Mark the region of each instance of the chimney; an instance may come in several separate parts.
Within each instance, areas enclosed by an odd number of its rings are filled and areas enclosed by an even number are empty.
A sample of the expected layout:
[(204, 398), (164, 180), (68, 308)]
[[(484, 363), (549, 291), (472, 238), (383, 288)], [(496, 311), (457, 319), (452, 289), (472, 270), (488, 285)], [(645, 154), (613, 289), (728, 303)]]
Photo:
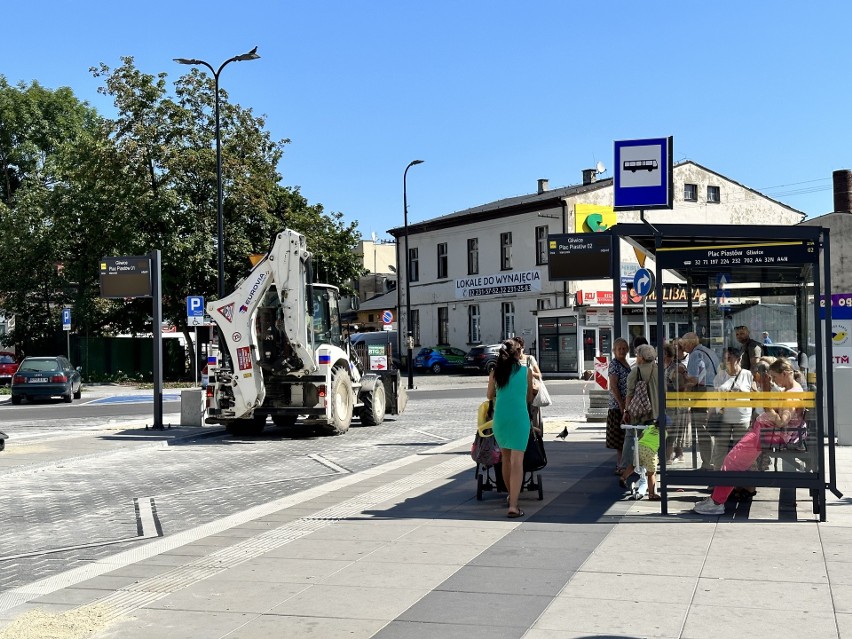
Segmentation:
[(597, 172), (595, 168), (590, 169), (585, 169), (582, 171), (583, 179), (583, 185), (589, 185), (596, 182), (597, 176)]
[(549, 179), (537, 179), (538, 184), (537, 191), (539, 195), (549, 190)]
[(833, 178), (834, 212), (844, 212), (848, 213), (852, 212), (852, 171), (848, 170), (837, 170), (832, 173)]

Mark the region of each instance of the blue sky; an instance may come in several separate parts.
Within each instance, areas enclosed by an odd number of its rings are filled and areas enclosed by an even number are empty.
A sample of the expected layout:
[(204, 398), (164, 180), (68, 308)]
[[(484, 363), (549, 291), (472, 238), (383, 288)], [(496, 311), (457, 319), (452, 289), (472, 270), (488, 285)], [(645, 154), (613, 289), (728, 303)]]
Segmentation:
[(291, 138), (280, 167), (284, 184), (299, 186), (307, 199), (358, 223), (364, 237), (402, 224), (402, 175), (411, 159), (425, 160), (407, 174), (410, 223), (504, 198), (534, 192), (537, 178), (549, 178), (551, 188), (579, 183), (582, 171), (600, 161), (611, 168), (614, 140), (674, 136), (674, 160), (690, 159), (815, 217), (833, 210), (831, 171), (852, 167), (848, 30), (852, 20), (852, 3), (781, 2), (577, 2), (435, 1), (221, 2), (149, 0), (145, 2), (7, 2), (0, 48), (1, 72), (11, 82), (36, 80), (50, 88), (67, 86), (106, 116), (113, 112), (87, 69), (102, 62), (114, 67), (128, 54), (145, 73), (167, 72), (172, 81), (190, 68), (172, 63), (174, 57), (202, 58), (214, 66), (257, 45), (261, 60), (228, 65), (220, 79), (231, 100), (267, 116), (268, 127), (275, 138)]

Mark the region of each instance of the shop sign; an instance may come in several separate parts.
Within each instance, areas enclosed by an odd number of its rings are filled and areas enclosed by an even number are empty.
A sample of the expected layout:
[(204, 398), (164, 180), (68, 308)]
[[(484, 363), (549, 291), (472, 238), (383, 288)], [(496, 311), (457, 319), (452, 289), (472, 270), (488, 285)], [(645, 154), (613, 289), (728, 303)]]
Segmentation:
[[(663, 284), (663, 302), (681, 302), (686, 303), (688, 300), (688, 292), (687, 287), (679, 285), (667, 285)], [(696, 303), (702, 300), (703, 293), (701, 289), (693, 287), (692, 292), (692, 301)], [(646, 297), (647, 302), (651, 303), (656, 301), (656, 288), (650, 291)], [(641, 299), (636, 303), (641, 303)]]
[[(613, 292), (609, 290), (603, 291), (592, 291), (578, 290), (576, 300), (578, 305), (595, 306), (593, 305), (609, 306), (613, 305)], [(687, 287), (679, 285), (663, 285), (663, 303), (673, 302), (686, 304), (688, 300)], [(621, 301), (622, 305), (642, 304), (642, 298), (634, 294), (631, 288), (631, 291), (621, 291)], [(692, 288), (692, 303), (700, 303), (703, 299), (704, 292), (698, 288)], [(653, 289), (645, 299), (650, 303), (656, 303), (656, 289)]]
[(455, 298), (460, 299), (468, 299), (488, 296), (541, 291), (541, 274), (537, 269), (528, 271), (507, 272), (490, 275), (480, 275), (457, 279), (455, 285)]

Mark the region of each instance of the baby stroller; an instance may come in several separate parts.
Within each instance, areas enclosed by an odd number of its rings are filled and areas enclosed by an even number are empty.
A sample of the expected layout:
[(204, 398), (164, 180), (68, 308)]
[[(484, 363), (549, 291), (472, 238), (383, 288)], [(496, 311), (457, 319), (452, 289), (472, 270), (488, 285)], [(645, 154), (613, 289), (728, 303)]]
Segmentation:
[[(477, 485), (476, 500), (483, 500), (483, 492), (495, 490), (502, 493), (508, 492), (502, 477), (502, 466), (499, 455), (483, 454), (483, 445), (487, 451), (491, 445), (498, 451), (491, 427), (491, 420), (493, 416), (493, 402), (487, 401), (481, 404), (478, 411), (478, 430), (472, 449), (472, 457), (477, 463), (475, 474)], [(535, 411), (537, 423), (531, 424), (530, 435), (524, 457), (524, 479), (521, 490), (538, 491), (538, 499), (543, 500), (543, 485), (539, 471), (546, 466), (547, 461), (542, 438), (543, 430), (539, 411)]]

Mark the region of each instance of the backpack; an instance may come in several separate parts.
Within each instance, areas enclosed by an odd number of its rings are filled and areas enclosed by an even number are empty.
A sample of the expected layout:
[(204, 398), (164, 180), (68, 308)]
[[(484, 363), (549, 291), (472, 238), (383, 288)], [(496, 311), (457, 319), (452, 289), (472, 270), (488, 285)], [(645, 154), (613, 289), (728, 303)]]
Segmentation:
[(627, 423), (640, 423), (653, 417), (653, 410), (648, 389), (648, 382), (642, 379), (641, 370), (637, 367), (637, 373), (639, 378), (635, 385), (633, 395), (629, 403), (625, 408), (625, 417), (630, 419)]

